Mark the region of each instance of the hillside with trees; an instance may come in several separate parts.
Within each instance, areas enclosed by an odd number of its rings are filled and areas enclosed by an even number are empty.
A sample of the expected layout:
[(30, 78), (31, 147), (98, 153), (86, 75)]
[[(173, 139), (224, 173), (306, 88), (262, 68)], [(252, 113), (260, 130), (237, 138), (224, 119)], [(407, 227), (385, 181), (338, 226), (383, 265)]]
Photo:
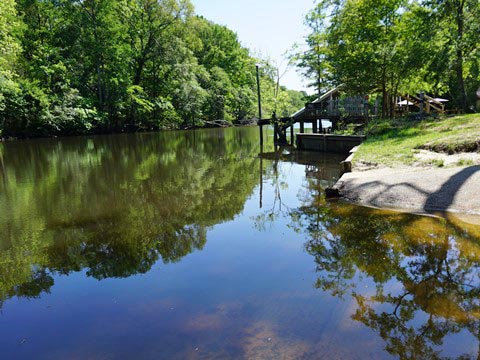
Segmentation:
[(256, 90), (255, 65), (261, 61), (262, 96), (264, 100), (264, 114), (270, 114), (276, 110), (277, 114), (287, 115), (303, 105), (303, 94), (282, 87), (276, 92), (276, 70), (264, 60), (257, 59), (242, 45), (234, 32), (195, 14), (192, 4), (187, 0), (2, 0), (0, 6), (0, 137), (23, 137), (137, 131), (169, 128), (190, 127), (204, 120), (224, 119), (231, 122), (256, 116)]

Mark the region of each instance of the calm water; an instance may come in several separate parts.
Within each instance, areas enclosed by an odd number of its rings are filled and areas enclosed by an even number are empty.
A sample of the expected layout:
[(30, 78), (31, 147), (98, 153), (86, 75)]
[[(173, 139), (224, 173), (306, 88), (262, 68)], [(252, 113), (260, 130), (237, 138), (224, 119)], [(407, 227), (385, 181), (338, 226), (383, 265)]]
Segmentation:
[(336, 181), (339, 157), (314, 154), (292, 154), (284, 149), (275, 154), (269, 147), (260, 159), (257, 128), (233, 129), (28, 141), (0, 144), (0, 359), (210, 359), (241, 358), (258, 359), (323, 358), (327, 359), (452, 358), (475, 359), (479, 356), (480, 318), (480, 228), (455, 220), (445, 220), (385, 212), (324, 201), (322, 188)]

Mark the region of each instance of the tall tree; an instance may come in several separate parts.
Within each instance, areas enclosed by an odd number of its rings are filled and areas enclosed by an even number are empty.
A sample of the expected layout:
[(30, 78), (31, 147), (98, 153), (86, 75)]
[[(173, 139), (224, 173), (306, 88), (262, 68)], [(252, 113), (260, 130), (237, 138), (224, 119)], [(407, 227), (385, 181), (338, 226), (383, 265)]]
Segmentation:
[(19, 91), (18, 87), (15, 82), (18, 56), (21, 50), (20, 44), (18, 40), (18, 36), (21, 29), (20, 22), (17, 17), (15, 6), (15, 0), (5, 0), (0, 3), (0, 49), (2, 49), (0, 53), (0, 134), (1, 136), (5, 126), (5, 122), (8, 120), (7, 107), (8, 98)]
[(306, 44), (307, 48), (304, 51), (299, 44), (294, 44), (293, 53), (290, 57), (290, 62), (296, 64), (304, 78), (310, 81), (307, 85), (314, 89), (317, 94), (321, 95), (331, 81), (329, 63), (327, 59), (329, 52), (327, 41), (327, 9), (330, 4), (329, 2), (321, 1), (307, 15), (305, 19), (305, 24), (310, 31), (306, 38)]
[(1, 70), (4, 77), (8, 71), (11, 73), (15, 72), (15, 66), (17, 62), (17, 57), (21, 49), (18, 39), (21, 29), (21, 24), (16, 12), (16, 4), (15, 0), (5, 0), (0, 3), (0, 47), (2, 50), (0, 54), (0, 72)]
[[(193, 15), (193, 6), (189, 0), (4, 0), (0, 5), (0, 124), (3, 134), (10, 136), (58, 135), (99, 132), (150, 130), (198, 123), (202, 120), (224, 119), (236, 120), (255, 115), (255, 65), (257, 61), (240, 42), (236, 33), (225, 27)], [(272, 87), (274, 80), (266, 75), (263, 82)]]
[(466, 90), (467, 86), (466, 81), (475, 81), (478, 85), (478, 59), (479, 55), (478, 50), (480, 43), (478, 35), (480, 32), (480, 3), (476, 0), (430, 0), (424, 2), (427, 7), (431, 8), (436, 19), (438, 32), (437, 33), (437, 40), (447, 45), (439, 53), (439, 55), (446, 53), (447, 64), (443, 63), (443, 71), (448, 73), (449, 68), (453, 69), (456, 85), (453, 93), (455, 94), (457, 105), (464, 111), (468, 111), (470, 101)]

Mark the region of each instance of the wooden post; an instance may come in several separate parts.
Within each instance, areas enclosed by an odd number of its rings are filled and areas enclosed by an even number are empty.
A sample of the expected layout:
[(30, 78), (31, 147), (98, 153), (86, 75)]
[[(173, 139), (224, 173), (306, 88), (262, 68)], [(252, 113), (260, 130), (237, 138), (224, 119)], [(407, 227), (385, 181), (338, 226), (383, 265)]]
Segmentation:
[(369, 112), (370, 108), (369, 101), (369, 96), (367, 95), (365, 95), (363, 99), (364, 103), (364, 109), (363, 107), (364, 113), (364, 117), (368, 122), (369, 116)]
[(305, 132), (304, 129), (304, 121), (302, 118), (300, 121), (300, 133), (304, 133)]
[(260, 127), (259, 125), (260, 133), (260, 145), (263, 146), (263, 131), (262, 116), (261, 99), (260, 84), (259, 71), (259, 67), (260, 66), (256, 65), (256, 75), (257, 83), (258, 107), (259, 117)]
[(312, 129), (313, 133), (317, 133), (317, 128), (318, 130), (317, 123), (318, 119), (314, 119), (316, 120), (313, 120), (312, 125), (313, 131)]
[(424, 113), (424, 109), (425, 95), (423, 91), (421, 92), (420, 93), (420, 113), (422, 114)]
[(290, 128), (290, 137), (291, 145), (294, 145), (294, 123), (293, 123)]
[(260, 204), (260, 209), (264, 208), (263, 207), (263, 156), (260, 156), (260, 200), (259, 198)]

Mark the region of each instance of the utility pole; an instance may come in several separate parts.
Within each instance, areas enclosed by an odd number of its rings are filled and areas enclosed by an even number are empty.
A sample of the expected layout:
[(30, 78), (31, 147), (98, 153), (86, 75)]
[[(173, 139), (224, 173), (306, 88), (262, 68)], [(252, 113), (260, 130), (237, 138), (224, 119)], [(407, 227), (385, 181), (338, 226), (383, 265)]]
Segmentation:
[(260, 139), (260, 144), (263, 151), (263, 130), (262, 117), (261, 98), (260, 83), (259, 70), (259, 66), (257, 63), (256, 68), (257, 90), (258, 98), (258, 107), (259, 119)]

